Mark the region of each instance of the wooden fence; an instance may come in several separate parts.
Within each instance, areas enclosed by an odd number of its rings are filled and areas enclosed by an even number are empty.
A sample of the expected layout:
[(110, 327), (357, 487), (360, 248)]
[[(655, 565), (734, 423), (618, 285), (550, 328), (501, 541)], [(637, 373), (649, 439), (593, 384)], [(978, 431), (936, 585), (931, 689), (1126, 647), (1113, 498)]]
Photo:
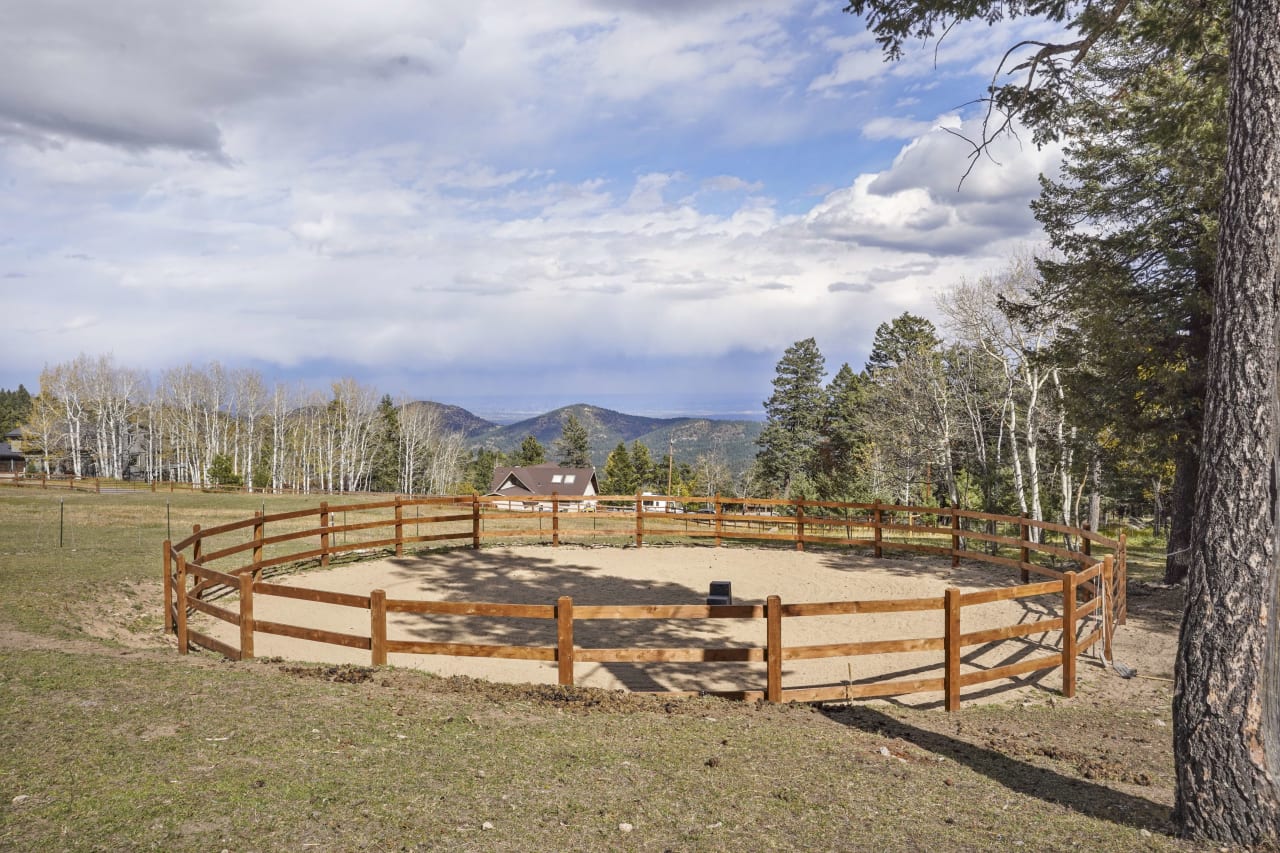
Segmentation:
[[(674, 500), (660, 496), (603, 496), (586, 499), (550, 495), (527, 498), (516, 510), (505, 497), (398, 497), (382, 502), (329, 506), (264, 515), (203, 529), (196, 524), (190, 537), (163, 545), (164, 626), (176, 633), (181, 654), (195, 644), (236, 660), (253, 658), (255, 634), (279, 635), (368, 651), (371, 664), (386, 664), (389, 654), (445, 655), (555, 662), (560, 685), (574, 685), (576, 663), (752, 662), (765, 664), (764, 683), (729, 691), (704, 691), (737, 698), (812, 702), (942, 691), (948, 711), (958, 709), (964, 687), (1061, 667), (1064, 696), (1074, 696), (1077, 656), (1100, 642), (1109, 658), (1114, 627), (1124, 623), (1127, 610), (1125, 540), (1049, 522), (949, 508), (831, 502), (711, 498), (686, 504), (683, 512), (653, 509), (654, 503)], [(335, 555), (353, 552), (404, 555), (406, 546), (439, 543), (480, 548), (485, 541), (535, 539), (552, 543), (604, 538), (639, 546), (654, 540), (750, 541), (863, 548), (875, 556), (904, 551), (984, 563), (1019, 572), (1019, 584), (971, 592), (949, 587), (941, 597), (785, 604), (774, 594), (762, 604), (576, 605), (568, 595), (543, 604), (388, 599), (383, 589), (360, 596), (271, 583), (267, 570), (311, 561), (325, 567)], [(750, 647), (602, 648), (575, 645), (575, 625), (585, 620), (721, 620), (763, 620), (765, 645)], [(555, 621), (555, 645), (508, 645), (400, 640), (388, 636), (388, 613), (442, 614)], [(937, 610), (945, 627), (940, 636), (785, 646), (783, 620), (809, 617)], [(886, 679), (860, 683), (784, 686), (782, 665), (786, 661), (905, 653), (940, 652), (944, 672), (942, 678)], [(368, 634), (345, 633), (257, 619), (254, 602), (265, 595), (352, 608), (368, 612)], [(983, 603), (1049, 597), (1059, 615), (964, 633), (963, 610)], [(1057, 650), (989, 669), (963, 671), (964, 649), (1055, 632), (1062, 636)], [(187, 618), (196, 612), (239, 627), (238, 647), (194, 628)], [(1043, 652), (1045, 643), (1026, 641)], [(1029, 582), (1033, 573), (1049, 580)]]
[[(171, 480), (126, 480), (102, 477), (76, 477), (72, 475), (25, 472), (0, 472), (0, 486), (76, 491), (89, 493), (176, 492), (196, 492), (277, 495), (333, 494), (334, 492), (316, 488), (303, 488), (295, 486), (275, 487), (262, 487), (202, 484)], [(368, 495), (385, 493), (347, 491), (339, 494), (354, 495)]]

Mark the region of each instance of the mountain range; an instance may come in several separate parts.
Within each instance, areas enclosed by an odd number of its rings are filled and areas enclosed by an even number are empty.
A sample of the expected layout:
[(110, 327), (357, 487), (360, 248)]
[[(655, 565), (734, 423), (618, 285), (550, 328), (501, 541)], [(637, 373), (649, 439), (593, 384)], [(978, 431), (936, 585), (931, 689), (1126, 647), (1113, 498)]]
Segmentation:
[(572, 413), (587, 429), (593, 461), (597, 468), (603, 468), (606, 458), (619, 442), (630, 444), (637, 440), (646, 445), (655, 459), (662, 457), (670, 448), (677, 462), (694, 462), (698, 456), (713, 452), (718, 454), (735, 474), (747, 470), (756, 454), (756, 440), (764, 426), (761, 422), (746, 420), (724, 420), (692, 417), (658, 418), (627, 414), (587, 404), (565, 406), (515, 423), (503, 425), (486, 420), (461, 407), (429, 401), (421, 401), (409, 405), (430, 407), (438, 412), (442, 426), (447, 430), (462, 433), (471, 449), (488, 448), (510, 453), (516, 450), (527, 436), (532, 435), (547, 448), (549, 459), (552, 454), (552, 443), (560, 437), (565, 419)]

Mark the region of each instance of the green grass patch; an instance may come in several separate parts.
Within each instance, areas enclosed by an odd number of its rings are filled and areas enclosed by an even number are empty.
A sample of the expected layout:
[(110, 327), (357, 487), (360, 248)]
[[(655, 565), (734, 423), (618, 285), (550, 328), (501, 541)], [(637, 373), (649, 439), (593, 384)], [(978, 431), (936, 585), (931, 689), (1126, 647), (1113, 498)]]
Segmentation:
[[(736, 704), (712, 699), (664, 700), (577, 689), (509, 687), (402, 671), (255, 663), (213, 664), (53, 652), (0, 654), (0, 784), (7, 813), (0, 835), (5, 849), (298, 849), (311, 844), (323, 849), (837, 849), (1180, 849), (1184, 845), (1167, 837), (1168, 747), (1143, 719), (1090, 707), (969, 708), (958, 715), (864, 706), (822, 714), (805, 707)], [(1099, 731), (1138, 731), (1144, 737), (1096, 741)]]

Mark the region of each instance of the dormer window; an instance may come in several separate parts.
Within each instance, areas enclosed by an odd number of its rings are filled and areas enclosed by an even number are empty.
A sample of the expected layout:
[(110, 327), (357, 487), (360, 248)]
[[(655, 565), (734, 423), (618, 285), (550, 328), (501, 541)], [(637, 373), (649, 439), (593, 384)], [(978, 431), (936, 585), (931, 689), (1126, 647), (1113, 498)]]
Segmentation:
[(574, 483), (576, 479), (576, 475), (571, 474), (564, 476), (564, 484), (570, 484)]
[[(562, 474), (556, 474), (552, 476), (551, 482), (554, 484), (558, 484), (566, 480)], [(568, 482), (573, 482), (573, 477), (571, 476), (568, 480)]]

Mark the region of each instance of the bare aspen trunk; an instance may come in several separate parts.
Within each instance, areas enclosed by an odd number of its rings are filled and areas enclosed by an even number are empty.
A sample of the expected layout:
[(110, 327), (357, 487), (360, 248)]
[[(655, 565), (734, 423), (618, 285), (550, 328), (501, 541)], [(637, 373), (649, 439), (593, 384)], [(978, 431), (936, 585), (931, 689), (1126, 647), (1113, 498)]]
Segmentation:
[(1011, 462), (1013, 469), (1013, 485), (1021, 514), (1027, 514), (1028, 509), (1024, 477), (1020, 454), (1017, 441), (1017, 413), (1016, 404), (1013, 398), (1013, 390), (1011, 385), (1009, 398), (1007, 403), (1009, 431), (1008, 432)]
[(1072, 470), (1074, 463), (1074, 441), (1076, 437), (1076, 429), (1073, 425), (1068, 431), (1065, 394), (1059, 370), (1056, 366), (1050, 373), (1055, 389), (1058, 408), (1056, 424), (1056, 436), (1059, 452), (1059, 476), (1061, 496), (1061, 523), (1072, 526), (1075, 515), (1072, 497)]
[[(1039, 394), (1043, 378), (1038, 379), (1029, 371), (1024, 371), (1029, 392), (1026, 413), (1024, 447), (1027, 459), (1026, 479), (1030, 490), (1030, 516), (1037, 521), (1043, 520), (1043, 512), (1040, 493), (1040, 477), (1038, 449), (1038, 423), (1037, 414), (1039, 406)], [(1032, 527), (1029, 532), (1032, 541), (1040, 541), (1041, 529)]]
[(1276, 490), (1280, 455), (1280, 402), (1277, 385), (1280, 279), (1280, 0), (1233, 0), (1232, 9), (1227, 168), (1221, 218), (1199, 474), (1185, 610), (1178, 651), (1174, 705), (1176, 817), (1185, 835), (1248, 845), (1280, 839), (1280, 615), (1277, 611), (1278, 504)]
[(1090, 492), (1088, 514), (1088, 522), (1091, 530), (1097, 531), (1101, 522), (1101, 459), (1096, 447), (1090, 456), (1089, 471), (1089, 484)]

